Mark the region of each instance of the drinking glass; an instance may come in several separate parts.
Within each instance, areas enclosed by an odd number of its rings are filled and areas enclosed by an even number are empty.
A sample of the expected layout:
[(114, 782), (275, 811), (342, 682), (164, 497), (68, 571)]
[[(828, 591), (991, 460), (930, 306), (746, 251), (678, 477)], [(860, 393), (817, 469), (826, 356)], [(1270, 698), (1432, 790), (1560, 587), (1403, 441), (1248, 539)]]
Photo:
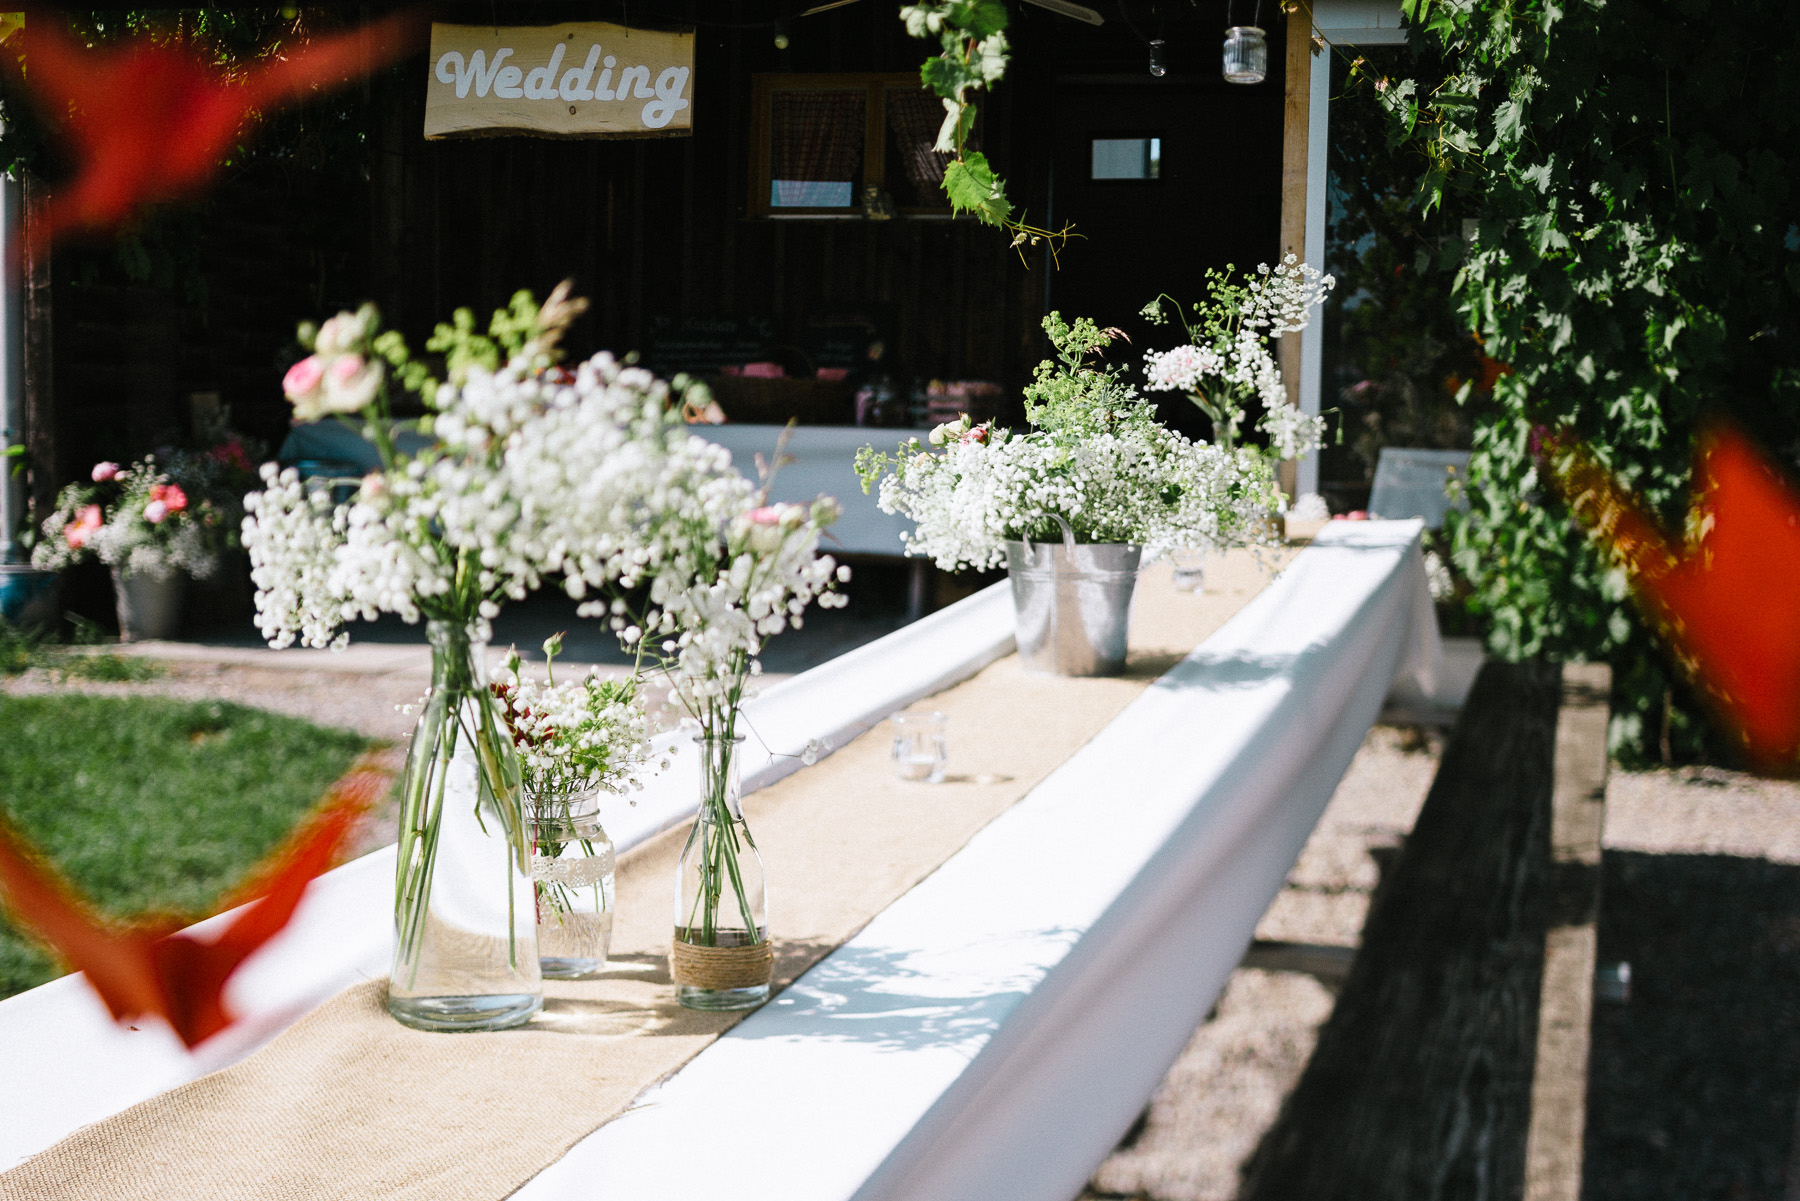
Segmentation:
[(896, 775), (900, 780), (937, 783), (944, 779), (947, 763), (947, 716), (941, 712), (894, 714), (890, 719), (893, 729), (892, 753)]

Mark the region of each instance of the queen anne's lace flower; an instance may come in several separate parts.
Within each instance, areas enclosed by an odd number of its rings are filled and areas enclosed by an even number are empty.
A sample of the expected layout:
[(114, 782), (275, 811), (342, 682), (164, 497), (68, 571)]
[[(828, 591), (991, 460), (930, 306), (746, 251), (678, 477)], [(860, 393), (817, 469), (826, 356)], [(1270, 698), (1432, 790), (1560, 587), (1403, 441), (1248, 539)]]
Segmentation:
[[(1270, 339), (1305, 329), (1312, 310), (1335, 285), (1335, 280), (1289, 255), (1272, 269), (1265, 263), (1241, 286), (1229, 283), (1229, 273), (1210, 273), (1213, 295), (1204, 303), (1193, 307), (1194, 320), (1190, 325), (1184, 306), (1174, 306), (1189, 333), (1190, 343), (1164, 351), (1147, 351), (1144, 362), (1148, 390), (1184, 392), (1213, 419), (1219, 439), (1229, 446), (1235, 441), (1246, 401), (1254, 399), (1263, 410), (1257, 426), (1270, 438), (1270, 449), (1280, 458), (1296, 458), (1319, 448), (1325, 427), (1320, 417), (1301, 414), (1287, 403), (1285, 387), (1269, 346)], [(1145, 308), (1144, 315), (1157, 325), (1166, 322), (1161, 296)]]

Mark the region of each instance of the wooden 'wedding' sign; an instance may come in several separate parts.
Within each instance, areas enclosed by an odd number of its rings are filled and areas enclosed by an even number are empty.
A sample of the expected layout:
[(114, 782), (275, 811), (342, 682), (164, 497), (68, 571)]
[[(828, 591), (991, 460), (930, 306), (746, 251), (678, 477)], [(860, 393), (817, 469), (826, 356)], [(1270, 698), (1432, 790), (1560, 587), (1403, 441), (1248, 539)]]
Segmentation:
[(629, 137), (690, 135), (694, 39), (692, 32), (665, 32), (594, 22), (542, 26), (502, 27), (433, 23), (424, 134), (428, 139), (456, 135), (500, 135), (512, 133), (557, 137)]

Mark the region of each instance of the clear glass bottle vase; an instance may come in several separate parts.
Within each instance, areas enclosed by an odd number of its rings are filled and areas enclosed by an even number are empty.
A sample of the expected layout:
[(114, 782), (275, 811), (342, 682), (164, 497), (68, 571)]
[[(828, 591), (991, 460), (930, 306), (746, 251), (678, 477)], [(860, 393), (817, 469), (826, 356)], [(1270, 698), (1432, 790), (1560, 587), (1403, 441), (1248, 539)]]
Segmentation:
[(528, 797), (532, 839), (531, 875), (534, 882), (539, 963), (543, 977), (551, 979), (583, 979), (605, 968), (612, 932), (614, 908), (615, 847), (600, 822), (598, 788), (586, 786), (533, 792)]
[(388, 1011), (403, 1024), (427, 1030), (494, 1030), (523, 1024), (542, 1006), (542, 998), (527, 826), (516, 750), (486, 676), (485, 642), (454, 622), (431, 621), (427, 630), (432, 652), (432, 685), (411, 740), (400, 803), (395, 902), (396, 942), (389, 988)]
[(703, 1010), (735, 1010), (756, 1007), (769, 998), (773, 959), (768, 930), (766, 884), (762, 860), (742, 815), (737, 756), (743, 737), (727, 738), (703, 734), (695, 738), (701, 774), (699, 811), (684, 848), (677, 868), (675, 924), (670, 965), (680, 1005)]

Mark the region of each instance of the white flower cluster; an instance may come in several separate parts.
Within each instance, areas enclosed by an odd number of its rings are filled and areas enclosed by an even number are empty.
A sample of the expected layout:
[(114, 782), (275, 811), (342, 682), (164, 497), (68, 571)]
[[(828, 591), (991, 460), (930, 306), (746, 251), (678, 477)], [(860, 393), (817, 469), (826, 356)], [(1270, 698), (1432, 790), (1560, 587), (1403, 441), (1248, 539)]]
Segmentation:
[[(1303, 415), (1287, 403), (1282, 377), (1269, 347), (1270, 339), (1305, 329), (1312, 310), (1335, 285), (1335, 280), (1289, 255), (1273, 269), (1262, 263), (1244, 286), (1225, 286), (1225, 274), (1210, 277), (1217, 291), (1205, 305), (1195, 306), (1196, 323), (1187, 325), (1191, 343), (1162, 351), (1146, 351), (1144, 366), (1149, 391), (1183, 391), (1212, 416), (1222, 441), (1232, 442), (1244, 413), (1243, 402), (1255, 397), (1263, 411), (1257, 426), (1269, 437), (1271, 450), (1280, 458), (1296, 458), (1319, 448), (1325, 427), (1319, 417)], [(1145, 315), (1160, 325), (1164, 317), (1160, 299), (1144, 309)]]
[(1256, 277), (1246, 284), (1250, 299), (1243, 323), (1249, 328), (1274, 337), (1303, 330), (1308, 325), (1311, 309), (1320, 303), (1335, 285), (1335, 278), (1297, 260), (1297, 256), (1291, 253), (1272, 269), (1266, 264), (1259, 264)]
[(1259, 422), (1259, 427), (1269, 438), (1270, 449), (1279, 459), (1297, 459), (1320, 448), (1323, 444), (1326, 426), (1324, 418), (1317, 414), (1307, 414), (1298, 407), (1283, 402), (1268, 406)]
[(242, 541), (250, 557), (252, 579), (256, 586), (256, 624), (271, 646), (281, 649), (298, 641), (309, 647), (343, 646), (348, 637), (339, 633), (345, 599), (333, 586), (337, 552), (342, 544), (341, 513), (335, 511), (328, 493), (323, 488), (308, 488), (292, 468), (283, 471), (271, 462), (260, 469), (265, 490), (246, 496)]
[[(662, 381), (603, 352), (571, 371), (545, 370), (530, 351), (494, 373), (472, 366), (461, 386), (443, 385), (435, 397), (438, 446), (364, 479), (352, 503), (334, 509), (289, 474), (264, 469), (268, 488), (248, 506), (244, 540), (251, 549), (261, 629), (273, 644), (330, 645), (341, 622), (386, 611), (405, 617), (496, 616), (500, 599), (522, 597), (545, 577), (558, 577), (586, 616), (605, 616), (630, 645), (645, 637), (674, 678), (674, 695), (698, 718), (711, 702), (738, 696), (764, 638), (799, 623), (808, 603), (837, 604), (830, 587), (847, 573), (816, 551), (821, 531), (837, 514), (836, 504), (759, 506), (756, 487), (734, 469), (726, 449), (687, 433)], [(624, 595), (647, 584), (649, 609), (632, 617)]]
[(1148, 350), (1144, 358), (1149, 391), (1212, 392), (1214, 380), (1221, 381), (1230, 392), (1258, 397), (1266, 411), (1286, 404), (1285, 388), (1277, 366), (1264, 341), (1247, 327), (1221, 348), (1185, 345), (1161, 352)]
[(632, 681), (605, 681), (594, 675), (573, 683), (557, 684), (525, 676), (515, 655), (496, 689), (506, 707), (506, 718), (520, 756), (524, 782), (533, 794), (552, 794), (592, 786), (616, 793), (643, 788), (637, 772), (646, 762), (650, 748), (648, 715)]
[[(768, 637), (802, 625), (805, 608), (815, 600), (823, 609), (848, 603), (833, 587), (849, 578), (849, 570), (817, 550), (822, 531), (840, 514), (835, 502), (823, 498), (812, 505), (776, 504), (738, 512), (723, 525), (683, 520), (675, 508), (645, 546), (640, 578), (648, 581), (651, 610), (631, 620), (622, 601), (586, 603), (582, 614), (609, 613), (612, 626), (629, 645), (644, 639), (669, 676), (672, 698), (706, 727), (744, 699), (746, 678), (761, 673), (756, 657)], [(722, 477), (717, 488), (704, 489), (705, 502), (733, 507), (739, 490)]]
[(1126, 542), (1142, 545), (1149, 557), (1179, 546), (1228, 546), (1256, 539), (1276, 500), (1267, 460), (1251, 450), (1229, 451), (1151, 423), (1135, 423), (1066, 445), (1037, 434), (1017, 436), (994, 430), (984, 439), (950, 438), (943, 453), (932, 454), (915, 442), (902, 452), (892, 474), (882, 477), (879, 494), (881, 509), (914, 519), (918, 529), (906, 537), (908, 553), (930, 557), (944, 570), (996, 567), (1004, 563), (1007, 540), (1060, 541), (1058, 516), (1069, 522), (1083, 542)]

